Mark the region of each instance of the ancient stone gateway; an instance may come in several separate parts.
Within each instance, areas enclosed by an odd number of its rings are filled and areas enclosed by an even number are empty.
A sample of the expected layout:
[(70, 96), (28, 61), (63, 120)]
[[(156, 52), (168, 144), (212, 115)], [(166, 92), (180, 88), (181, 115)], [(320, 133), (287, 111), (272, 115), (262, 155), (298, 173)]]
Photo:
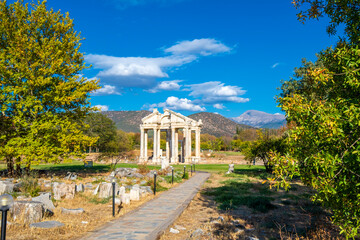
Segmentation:
[[(146, 162), (151, 159), (153, 163), (160, 163), (165, 164), (182, 162), (185, 163), (199, 162), (200, 158), (200, 132), (202, 125), (202, 120), (197, 121), (167, 109), (165, 109), (163, 114), (159, 113), (158, 109), (154, 109), (152, 113), (142, 119), (142, 123), (140, 126), (141, 133), (140, 154), (140, 162)], [(148, 142), (148, 131), (153, 131), (153, 150), (152, 159), (148, 154), (147, 148)], [(165, 154), (163, 154), (160, 145), (161, 131), (166, 132), (166, 145)], [(191, 142), (191, 135), (192, 131), (195, 131), (195, 151), (193, 156)], [(179, 131), (182, 131), (183, 137), (182, 141), (179, 141)], [(181, 147), (179, 152), (179, 146)]]

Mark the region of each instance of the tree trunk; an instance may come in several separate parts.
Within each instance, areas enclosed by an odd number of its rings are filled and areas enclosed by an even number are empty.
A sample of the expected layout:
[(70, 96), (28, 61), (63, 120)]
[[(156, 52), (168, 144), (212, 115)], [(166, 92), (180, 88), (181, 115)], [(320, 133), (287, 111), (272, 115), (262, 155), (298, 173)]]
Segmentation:
[(16, 166), (15, 173), (16, 176), (20, 177), (22, 176), (21, 167), (21, 158), (19, 158), (21, 157), (17, 158), (15, 162)]
[(14, 176), (14, 163), (13, 158), (12, 156), (8, 156), (5, 158), (6, 160), (8, 175), (10, 177)]

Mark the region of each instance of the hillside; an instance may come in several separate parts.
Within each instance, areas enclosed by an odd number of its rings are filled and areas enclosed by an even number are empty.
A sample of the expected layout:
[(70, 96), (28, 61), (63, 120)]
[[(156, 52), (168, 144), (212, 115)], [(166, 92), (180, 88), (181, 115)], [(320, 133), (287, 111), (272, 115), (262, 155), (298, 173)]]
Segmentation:
[(109, 118), (112, 119), (115, 123), (117, 128), (122, 130), (126, 132), (140, 132), (139, 127), (141, 123), (141, 119), (151, 113), (150, 111), (143, 110), (141, 111), (105, 111), (101, 113), (105, 115)]
[[(230, 119), (226, 118), (219, 114), (205, 112), (201, 112), (187, 116), (195, 120), (202, 119), (203, 127), (200, 133), (207, 133), (218, 137), (221, 136), (228, 136), (232, 137), (236, 132), (236, 127), (243, 128), (253, 128), (243, 124), (239, 124)], [(114, 121), (118, 129), (120, 129), (126, 132), (140, 132), (139, 127), (142, 118), (150, 114), (152, 112), (143, 110), (144, 111), (107, 111), (101, 112), (105, 115)]]
[(221, 136), (229, 136), (231, 137), (236, 134), (236, 128), (253, 128), (250, 126), (246, 125), (237, 123), (219, 114), (212, 113), (206, 112), (202, 112), (194, 114), (187, 116), (190, 118), (197, 120), (201, 119), (203, 123), (203, 127), (201, 131), (201, 133), (207, 133), (218, 137)]

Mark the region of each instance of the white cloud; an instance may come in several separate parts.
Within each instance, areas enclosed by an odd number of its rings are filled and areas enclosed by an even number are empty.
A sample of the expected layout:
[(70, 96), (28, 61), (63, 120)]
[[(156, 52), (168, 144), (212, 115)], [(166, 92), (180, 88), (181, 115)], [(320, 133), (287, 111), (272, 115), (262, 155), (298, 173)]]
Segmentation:
[(213, 107), (217, 109), (223, 109), (226, 107), (222, 104), (214, 104)]
[(273, 64), (271, 68), (277, 68), (275, 67), (279, 66), (280, 63), (276, 63), (274, 64)]
[(152, 104), (149, 106), (150, 110), (157, 107), (174, 110), (176, 110), (199, 111), (206, 111), (206, 108), (199, 105), (194, 104), (192, 101), (186, 98), (179, 98), (172, 96), (167, 98), (166, 102), (164, 102), (156, 104)]
[(102, 88), (97, 90), (92, 93), (93, 96), (97, 96), (110, 95), (122, 95), (117, 91), (115, 86), (108, 85), (104, 85)]
[(204, 38), (202, 39), (195, 39), (191, 41), (185, 40), (187, 41), (181, 41), (174, 45), (164, 50), (166, 51), (164, 52), (171, 53), (174, 55), (199, 55), (206, 56), (214, 54), (228, 52), (232, 49), (230, 48), (219, 41), (218, 41), (214, 39)]
[(154, 93), (158, 92), (162, 90), (169, 91), (175, 91), (179, 90), (181, 86), (180, 87), (179, 82), (182, 82), (182, 80), (174, 80), (170, 81), (164, 81), (160, 82), (157, 86), (153, 88), (148, 90), (148, 92)]
[(164, 50), (167, 53), (172, 53), (169, 56), (153, 58), (141, 57), (119, 57), (94, 54), (89, 54), (85, 56), (85, 60), (94, 66), (94, 68), (100, 70), (96, 76), (100, 78), (102, 83), (122, 88), (126, 87), (130, 88), (135, 87), (146, 89), (152, 89), (159, 85), (156, 80), (157, 78), (169, 78), (167, 71), (194, 61), (200, 56), (205, 56), (218, 53), (229, 52), (231, 49), (222, 43), (214, 39), (196, 39), (192, 41), (183, 41), (178, 43), (171, 47)]
[(108, 111), (109, 110), (109, 106), (105, 105), (95, 105), (94, 107), (98, 108), (100, 111)]
[(240, 97), (238, 96), (246, 93), (246, 90), (242, 90), (242, 88), (237, 86), (225, 86), (225, 84), (218, 81), (204, 82), (206, 83), (187, 85), (188, 89), (187, 90), (192, 92), (188, 95), (190, 96), (197, 97), (202, 99), (201, 101), (205, 103), (213, 103), (232, 102), (243, 103), (249, 101), (249, 99)]

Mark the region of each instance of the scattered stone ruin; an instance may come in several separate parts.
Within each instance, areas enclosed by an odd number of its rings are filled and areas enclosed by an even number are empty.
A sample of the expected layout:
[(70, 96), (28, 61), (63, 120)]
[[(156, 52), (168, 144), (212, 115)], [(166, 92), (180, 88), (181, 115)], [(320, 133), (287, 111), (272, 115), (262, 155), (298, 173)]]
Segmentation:
[[(167, 109), (165, 109), (163, 115), (155, 108), (152, 113), (142, 119), (142, 123), (140, 126), (141, 133), (140, 162), (147, 162), (151, 159), (152, 163), (161, 164), (165, 167), (169, 165), (169, 163), (176, 163), (180, 162), (185, 163), (197, 163), (200, 159), (200, 132), (202, 125), (202, 120), (197, 121)], [(153, 130), (153, 152), (152, 157), (148, 156), (147, 146), (148, 144), (148, 132)], [(166, 144), (165, 155), (160, 146), (161, 131), (166, 132)], [(195, 151), (193, 157), (191, 142), (191, 134), (194, 130), (195, 134)], [(183, 140), (179, 141), (179, 131), (182, 131), (183, 135)], [(179, 149), (179, 144), (180, 142), (180, 152)]]

